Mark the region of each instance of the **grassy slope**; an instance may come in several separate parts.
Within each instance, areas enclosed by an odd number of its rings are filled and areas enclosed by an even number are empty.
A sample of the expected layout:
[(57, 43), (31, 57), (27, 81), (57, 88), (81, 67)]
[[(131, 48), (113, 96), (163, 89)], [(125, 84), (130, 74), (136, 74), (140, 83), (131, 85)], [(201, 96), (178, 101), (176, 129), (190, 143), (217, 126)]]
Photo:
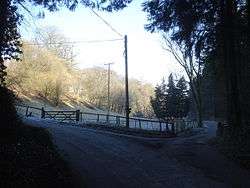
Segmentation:
[[(19, 96), (18, 96), (22, 104), (29, 105), (29, 106), (36, 107), (40, 108), (43, 107), (48, 110), (74, 110), (78, 109), (82, 111), (82, 112), (99, 113), (108, 113), (104, 110), (100, 109), (89, 103), (85, 101), (79, 101), (78, 99), (71, 97), (64, 97), (58, 106), (55, 106), (48, 101), (45, 100), (36, 96), (19, 94)], [(119, 115), (121, 114), (114, 113), (110, 113), (115, 115)]]
[(23, 125), (21, 127), (11, 131), (13, 137), (8, 139), (1, 137), (0, 144), (0, 187), (27, 187), (25, 188), (34, 187), (79, 187), (76, 182), (74, 176), (72, 172), (68, 166), (58, 153), (55, 147), (52, 142), (50, 135), (47, 131), (41, 128), (34, 127)]

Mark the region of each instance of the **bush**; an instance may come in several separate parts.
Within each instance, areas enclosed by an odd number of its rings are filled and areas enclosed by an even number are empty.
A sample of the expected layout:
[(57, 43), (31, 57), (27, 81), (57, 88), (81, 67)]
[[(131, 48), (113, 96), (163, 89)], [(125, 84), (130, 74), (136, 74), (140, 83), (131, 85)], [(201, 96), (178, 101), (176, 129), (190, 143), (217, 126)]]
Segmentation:
[(239, 163), (244, 167), (248, 169), (250, 169), (250, 131), (249, 126), (244, 126), (246, 127), (237, 128), (239, 129), (235, 128), (228, 127), (223, 129), (222, 134), (217, 136), (217, 140), (219, 148), (225, 155)]
[(15, 128), (19, 125), (19, 120), (16, 112), (15, 103), (15, 97), (13, 93), (8, 89), (6, 87), (0, 86), (0, 122), (0, 127), (1, 133), (6, 133), (4, 132), (8, 130), (12, 130)]

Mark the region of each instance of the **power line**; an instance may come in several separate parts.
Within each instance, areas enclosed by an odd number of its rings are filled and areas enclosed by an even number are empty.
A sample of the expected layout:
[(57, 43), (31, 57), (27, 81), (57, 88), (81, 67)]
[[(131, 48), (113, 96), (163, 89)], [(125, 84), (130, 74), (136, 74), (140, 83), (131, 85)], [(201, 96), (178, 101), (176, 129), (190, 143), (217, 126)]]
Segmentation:
[[(101, 19), (103, 23), (107, 26), (114, 32), (121, 37), (123, 37), (123, 35), (119, 32), (107, 21), (101, 16), (92, 8), (89, 5), (88, 7), (91, 11), (92, 12), (100, 19)], [(43, 37), (43, 35), (39, 30), (38, 25), (37, 27), (35, 20), (34, 22), (34, 17), (35, 17), (32, 13), (26, 6), (21, 3), (19, 3), (22, 8), (31, 16), (33, 23), (35, 26), (38, 33)], [(91, 43), (106, 42), (111, 41), (122, 40), (124, 39), (113, 39), (109, 40), (101, 40), (85, 41), (81, 41), (65, 42), (68, 43), (74, 43), (72, 44), (79, 43)], [(39, 45), (39, 44), (32, 44), (35, 45)], [(87, 3), (86, 0), (85, 3)], [(40, 46), (41, 45), (43, 44), (40, 44)]]
[[(33, 15), (33, 14), (23, 3), (19, 2), (18, 3), (28, 14), (30, 16), (34, 26), (35, 26), (36, 32), (42, 37), (44, 37), (42, 33), (41, 33), (39, 28), (41, 27), (38, 27), (34, 18), (37, 16)], [(31, 25), (30, 23), (29, 25)]]
[[(121, 37), (123, 37), (123, 35), (119, 32), (107, 21), (101, 16), (90, 6), (87, 7), (92, 11), (90, 12), (92, 12), (100, 19), (101, 19), (102, 22), (106, 25), (115, 33)], [(86, 5), (90, 5), (89, 4), (86, 0), (83, 0), (84, 3), (86, 3)]]
[[(97, 40), (92, 40), (76, 41), (70, 41), (60, 42), (46, 43), (47, 45), (60, 44), (70, 44), (85, 43), (96, 43), (109, 42), (120, 41), (124, 39), (122, 38), (118, 39), (113, 39)], [(46, 44), (44, 43), (28, 43), (25, 45), (31, 45), (42, 46)]]
[(106, 25), (114, 32), (121, 37), (124, 36), (119, 32), (109, 23), (103, 18), (95, 11), (91, 8), (90, 9), (97, 17), (103, 21), (105, 25)]

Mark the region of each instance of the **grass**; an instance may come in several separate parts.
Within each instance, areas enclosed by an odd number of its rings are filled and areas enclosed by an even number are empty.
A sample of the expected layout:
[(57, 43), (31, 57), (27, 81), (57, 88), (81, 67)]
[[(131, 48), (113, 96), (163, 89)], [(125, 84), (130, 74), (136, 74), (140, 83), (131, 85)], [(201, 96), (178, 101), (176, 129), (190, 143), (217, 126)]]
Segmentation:
[(44, 98), (37, 96), (34, 95), (36, 94), (29, 94), (23, 95), (25, 94), (20, 94), (19, 97), (19, 102), (27, 106), (30, 106), (39, 108), (43, 107), (48, 110), (71, 110), (80, 109), (81, 111), (93, 113), (104, 113), (106, 112), (102, 110), (97, 108), (89, 103), (85, 101), (80, 101), (76, 98), (75, 98), (68, 96), (63, 97), (60, 102), (58, 106), (56, 106), (50, 101), (44, 99)]
[(6, 137), (1, 136), (0, 145), (0, 187), (27, 187), (25, 188), (34, 187), (79, 187), (76, 182), (73, 173), (70, 169), (67, 163), (61, 157), (53, 144), (51, 137), (48, 131), (45, 130), (45, 129), (23, 125), (5, 134), (12, 135), (12, 137)]

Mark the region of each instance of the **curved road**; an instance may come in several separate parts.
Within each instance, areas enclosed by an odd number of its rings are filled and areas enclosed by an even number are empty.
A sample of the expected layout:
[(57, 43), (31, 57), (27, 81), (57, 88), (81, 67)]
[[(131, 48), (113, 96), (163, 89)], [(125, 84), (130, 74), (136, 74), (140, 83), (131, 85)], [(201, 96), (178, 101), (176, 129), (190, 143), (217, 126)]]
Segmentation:
[(52, 121), (48, 121), (37, 119), (24, 119), (27, 123), (38, 126), (45, 127), (52, 133), (54, 140), (60, 151), (69, 162), (71, 166), (81, 179), (82, 178), (87, 183), (87, 187), (92, 188), (120, 188), (124, 187), (128, 188), (132, 187), (155, 188), (171, 187), (178, 188), (203, 188), (246, 187), (250, 187), (250, 173), (242, 169), (221, 155), (213, 148), (207, 144), (207, 140), (213, 136), (215, 129), (212, 123), (208, 123), (208, 129), (204, 130), (192, 135), (168, 139), (148, 139), (123, 136), (111, 133), (84, 128), (72, 126), (68, 124), (60, 124)]

